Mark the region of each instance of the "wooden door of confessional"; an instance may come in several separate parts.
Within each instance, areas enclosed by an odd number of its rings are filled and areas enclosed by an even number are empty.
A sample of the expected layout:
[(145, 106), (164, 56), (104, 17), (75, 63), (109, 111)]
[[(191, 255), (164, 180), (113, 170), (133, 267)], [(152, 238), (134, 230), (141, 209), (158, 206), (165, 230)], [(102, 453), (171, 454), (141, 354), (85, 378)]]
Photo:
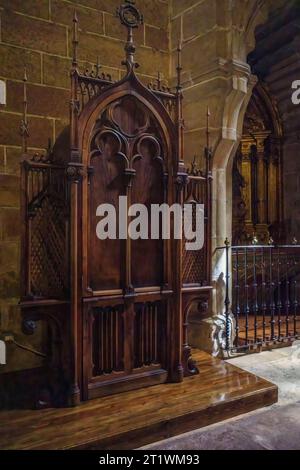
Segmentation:
[[(166, 115), (158, 112), (159, 102), (154, 106), (144, 97), (133, 91), (130, 81), (112, 92), (102, 96), (88, 117), (82, 133), (83, 160), (88, 170), (88, 177), (82, 183), (82, 218), (83, 336), (82, 373), (83, 379), (83, 395), (85, 399), (138, 386), (149, 385), (166, 381), (172, 360), (170, 356), (175, 337), (172, 338), (172, 313), (170, 296), (172, 292), (171, 240), (151, 239), (151, 205), (169, 203), (173, 201), (172, 186), (169, 180), (172, 173), (172, 127)], [(115, 209), (116, 219), (115, 233), (110, 233), (107, 239), (100, 239), (96, 229), (103, 218), (99, 214), (99, 208), (103, 203)], [(131, 207), (136, 209), (135, 216), (140, 215), (138, 204), (142, 204), (147, 209), (148, 229), (139, 225), (145, 239), (133, 239), (128, 236), (128, 226), (133, 219), (127, 211)], [(107, 215), (104, 206), (102, 216)]]

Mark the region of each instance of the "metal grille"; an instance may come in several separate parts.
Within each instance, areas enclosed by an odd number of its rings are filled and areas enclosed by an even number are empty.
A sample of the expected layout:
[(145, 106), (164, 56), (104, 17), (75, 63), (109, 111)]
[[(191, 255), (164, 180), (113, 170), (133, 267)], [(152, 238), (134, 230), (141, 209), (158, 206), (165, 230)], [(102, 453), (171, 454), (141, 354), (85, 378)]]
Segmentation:
[[(227, 337), (227, 348), (238, 351), (267, 346), (278, 343), (289, 342), (300, 337), (300, 245), (256, 246), (240, 246), (226, 247), (228, 263), (226, 269), (228, 302), (226, 307), (227, 325), (227, 336), (230, 332), (230, 313), (232, 313), (234, 320), (235, 339), (230, 346), (230, 338)], [(231, 249), (232, 276), (230, 276), (229, 255)], [(229, 285), (231, 277), (231, 294), (232, 301), (230, 310), (229, 298), (230, 290)]]

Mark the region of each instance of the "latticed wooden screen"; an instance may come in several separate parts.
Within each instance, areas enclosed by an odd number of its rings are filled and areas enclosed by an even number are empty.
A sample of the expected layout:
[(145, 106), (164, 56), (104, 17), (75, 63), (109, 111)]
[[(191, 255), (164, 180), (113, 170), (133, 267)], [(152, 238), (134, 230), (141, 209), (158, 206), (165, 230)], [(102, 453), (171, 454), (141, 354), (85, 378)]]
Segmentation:
[(33, 295), (47, 298), (60, 297), (67, 292), (67, 278), (65, 254), (66, 254), (66, 234), (64, 208), (59, 200), (53, 197), (45, 196), (38, 207), (36, 209), (31, 221), (31, 255), (30, 259), (31, 273), (31, 290)]
[(63, 168), (58, 168), (53, 165), (33, 160), (24, 164), (22, 170), (25, 193), (24, 198), (25, 212), (28, 223), (24, 250), (28, 255), (26, 296), (45, 299), (60, 299), (65, 298), (68, 291), (68, 233), (68, 217), (66, 191), (63, 177), (64, 173)]
[(204, 204), (205, 218), (204, 247), (200, 250), (186, 250), (185, 246), (188, 241), (183, 235), (183, 284), (187, 284), (207, 285), (208, 280), (207, 277), (207, 244), (208, 240), (207, 233), (207, 206), (206, 185), (207, 183), (205, 178), (191, 178), (185, 190), (185, 204), (191, 204), (193, 217), (192, 220), (192, 230), (196, 231), (196, 204)]

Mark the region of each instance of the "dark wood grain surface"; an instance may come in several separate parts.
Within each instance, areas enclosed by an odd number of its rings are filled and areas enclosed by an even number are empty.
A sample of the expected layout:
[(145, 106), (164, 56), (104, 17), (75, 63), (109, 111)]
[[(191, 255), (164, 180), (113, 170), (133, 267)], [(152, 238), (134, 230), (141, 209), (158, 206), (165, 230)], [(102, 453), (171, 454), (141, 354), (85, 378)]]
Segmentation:
[(60, 409), (51, 409), (39, 411), (9, 411), (0, 413), (0, 449), (132, 449), (165, 438), (189, 431), (277, 402), (277, 387), (267, 381), (197, 350), (194, 355), (201, 374), (186, 378), (179, 384), (165, 384), (93, 400), (74, 408)]

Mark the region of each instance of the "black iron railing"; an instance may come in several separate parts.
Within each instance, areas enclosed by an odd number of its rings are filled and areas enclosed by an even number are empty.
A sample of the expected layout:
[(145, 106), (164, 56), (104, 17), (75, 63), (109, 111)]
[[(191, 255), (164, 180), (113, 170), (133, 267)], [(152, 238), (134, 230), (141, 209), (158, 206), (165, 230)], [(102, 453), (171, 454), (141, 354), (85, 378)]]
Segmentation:
[(289, 342), (300, 338), (300, 245), (265, 245), (231, 246), (227, 240), (221, 249), (225, 250), (226, 273), (225, 304), (226, 326), (226, 350), (240, 352), (284, 342)]

